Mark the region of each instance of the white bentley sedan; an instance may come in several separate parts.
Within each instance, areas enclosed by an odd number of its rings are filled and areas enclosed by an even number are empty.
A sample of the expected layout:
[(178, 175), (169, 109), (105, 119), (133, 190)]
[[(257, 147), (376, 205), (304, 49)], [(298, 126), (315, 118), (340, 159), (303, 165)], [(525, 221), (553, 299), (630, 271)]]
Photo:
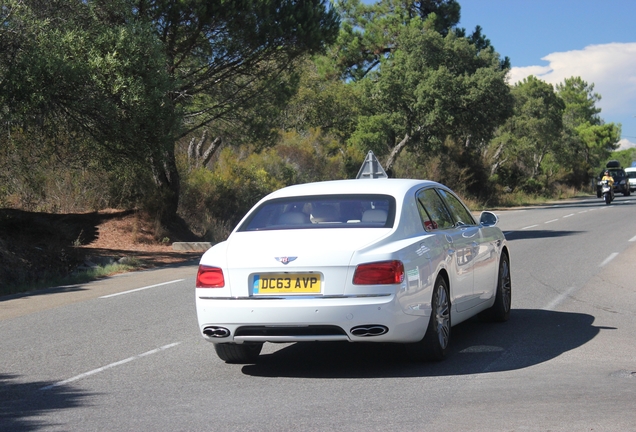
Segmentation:
[(248, 363), (256, 361), (264, 343), (318, 341), (391, 342), (404, 344), (413, 359), (442, 360), (446, 355), (451, 335), (451, 327), (475, 315), (495, 321), (507, 321), (511, 307), (510, 258), (506, 240), (493, 213), (483, 212), (478, 222), (457, 196), (445, 186), (431, 181), (396, 179), (357, 179), (303, 184), (284, 188), (265, 197), (250, 210), (225, 241), (214, 246), (201, 257), (196, 283), (196, 304), (199, 327), (204, 338), (213, 343), (220, 358), (228, 363)]

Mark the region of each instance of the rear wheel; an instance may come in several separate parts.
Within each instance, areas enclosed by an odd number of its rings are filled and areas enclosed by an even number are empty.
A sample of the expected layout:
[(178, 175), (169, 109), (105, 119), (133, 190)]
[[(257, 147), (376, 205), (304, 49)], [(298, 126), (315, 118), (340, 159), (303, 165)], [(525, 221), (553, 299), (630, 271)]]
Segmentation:
[(406, 345), (409, 355), (413, 360), (422, 361), (426, 360), (431, 361), (442, 361), (446, 356), (450, 341), (451, 329), (450, 312), (451, 308), (449, 290), (446, 282), (443, 277), (439, 277), (435, 283), (432, 298), (432, 311), (427, 330), (422, 340), (418, 342)]
[(228, 343), (223, 343), (221, 344), (214, 344), (216, 352), (220, 359), (228, 363), (236, 363), (240, 364), (247, 363), (255, 363), (261, 351), (263, 344), (261, 343), (246, 343), (242, 344)]
[(480, 318), (486, 321), (506, 322), (510, 317), (511, 305), (511, 281), (510, 264), (508, 255), (504, 252), (501, 257), (499, 267), (497, 289), (494, 305), (480, 314)]

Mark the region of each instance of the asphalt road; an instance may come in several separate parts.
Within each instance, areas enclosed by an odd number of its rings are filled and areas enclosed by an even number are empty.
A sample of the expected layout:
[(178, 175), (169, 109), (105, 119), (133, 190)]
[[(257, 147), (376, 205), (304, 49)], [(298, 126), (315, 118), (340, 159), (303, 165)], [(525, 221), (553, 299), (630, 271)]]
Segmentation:
[(331, 343), (266, 345), (257, 365), (228, 365), (217, 359), (212, 346), (199, 337), (194, 306), (195, 264), (127, 274), (89, 284), (51, 289), (19, 297), (0, 297), (0, 430), (88, 431), (92, 430), (229, 431), (341, 431), (399, 430), (404, 431), (636, 431), (636, 198), (620, 197), (609, 207), (596, 199), (581, 199), (559, 205), (498, 212), (511, 249), (513, 288), (513, 309), (510, 322), (490, 325), (473, 319), (453, 328), (452, 352), (445, 362), (417, 364), (406, 361), (398, 345)]

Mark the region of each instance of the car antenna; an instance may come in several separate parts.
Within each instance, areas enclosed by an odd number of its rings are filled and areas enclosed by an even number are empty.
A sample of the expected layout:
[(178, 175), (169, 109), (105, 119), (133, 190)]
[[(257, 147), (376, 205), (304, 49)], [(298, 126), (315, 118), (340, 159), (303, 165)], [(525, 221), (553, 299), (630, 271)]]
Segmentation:
[(374, 154), (370, 149), (357, 175), (356, 179), (387, 178), (389, 177)]

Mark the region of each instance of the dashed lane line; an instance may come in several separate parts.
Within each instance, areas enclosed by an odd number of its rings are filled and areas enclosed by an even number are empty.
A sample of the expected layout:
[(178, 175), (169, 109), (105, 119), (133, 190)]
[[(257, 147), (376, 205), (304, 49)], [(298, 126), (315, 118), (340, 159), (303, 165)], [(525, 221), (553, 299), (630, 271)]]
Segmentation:
[[(571, 213), (560, 218), (549, 220), (543, 223), (545, 224), (549, 224), (557, 221), (561, 219), (565, 219), (571, 217), (575, 215), (574, 213)], [(599, 209), (602, 210), (609, 208), (612, 208), (609, 206), (605, 206), (607, 207), (594, 208), (586, 210), (580, 211), (576, 214), (580, 214), (585, 213), (589, 211), (594, 211)], [(539, 226), (539, 224), (535, 224), (533, 225), (532, 225), (521, 228), (521, 230), (527, 230)], [(636, 241), (636, 237), (634, 237), (631, 241)], [(558, 206), (552, 206), (555, 207), (560, 207)]]
[(143, 287), (126, 291), (112, 294), (99, 297), (100, 299), (104, 299), (135, 292), (148, 289), (175, 283), (180, 282), (186, 280), (184, 279), (177, 279), (179, 280), (175, 280), (157, 284)]
[(600, 267), (604, 267), (606, 265), (619, 255), (619, 254), (615, 252), (611, 254), (600, 264)]
[(567, 298), (571, 296), (578, 288), (575, 286), (569, 288), (564, 292), (555, 298), (548, 304), (542, 309), (546, 310), (553, 310), (562, 302)]
[[(567, 289), (567, 290), (556, 297), (542, 309), (546, 310), (553, 310), (567, 298), (573, 295), (579, 288), (574, 286)], [(600, 265), (600, 267), (604, 267), (606, 265), (614, 259), (620, 254), (618, 253), (611, 253)], [(636, 241), (636, 236), (632, 240)]]
[(93, 370), (80, 374), (68, 379), (54, 383), (50, 385), (41, 388), (38, 390), (44, 391), (48, 390), (52, 388), (70, 383), (81, 379), (104, 371), (124, 364), (162, 351), (176, 346), (182, 342), (175, 342), (144, 353), (121, 360)]

